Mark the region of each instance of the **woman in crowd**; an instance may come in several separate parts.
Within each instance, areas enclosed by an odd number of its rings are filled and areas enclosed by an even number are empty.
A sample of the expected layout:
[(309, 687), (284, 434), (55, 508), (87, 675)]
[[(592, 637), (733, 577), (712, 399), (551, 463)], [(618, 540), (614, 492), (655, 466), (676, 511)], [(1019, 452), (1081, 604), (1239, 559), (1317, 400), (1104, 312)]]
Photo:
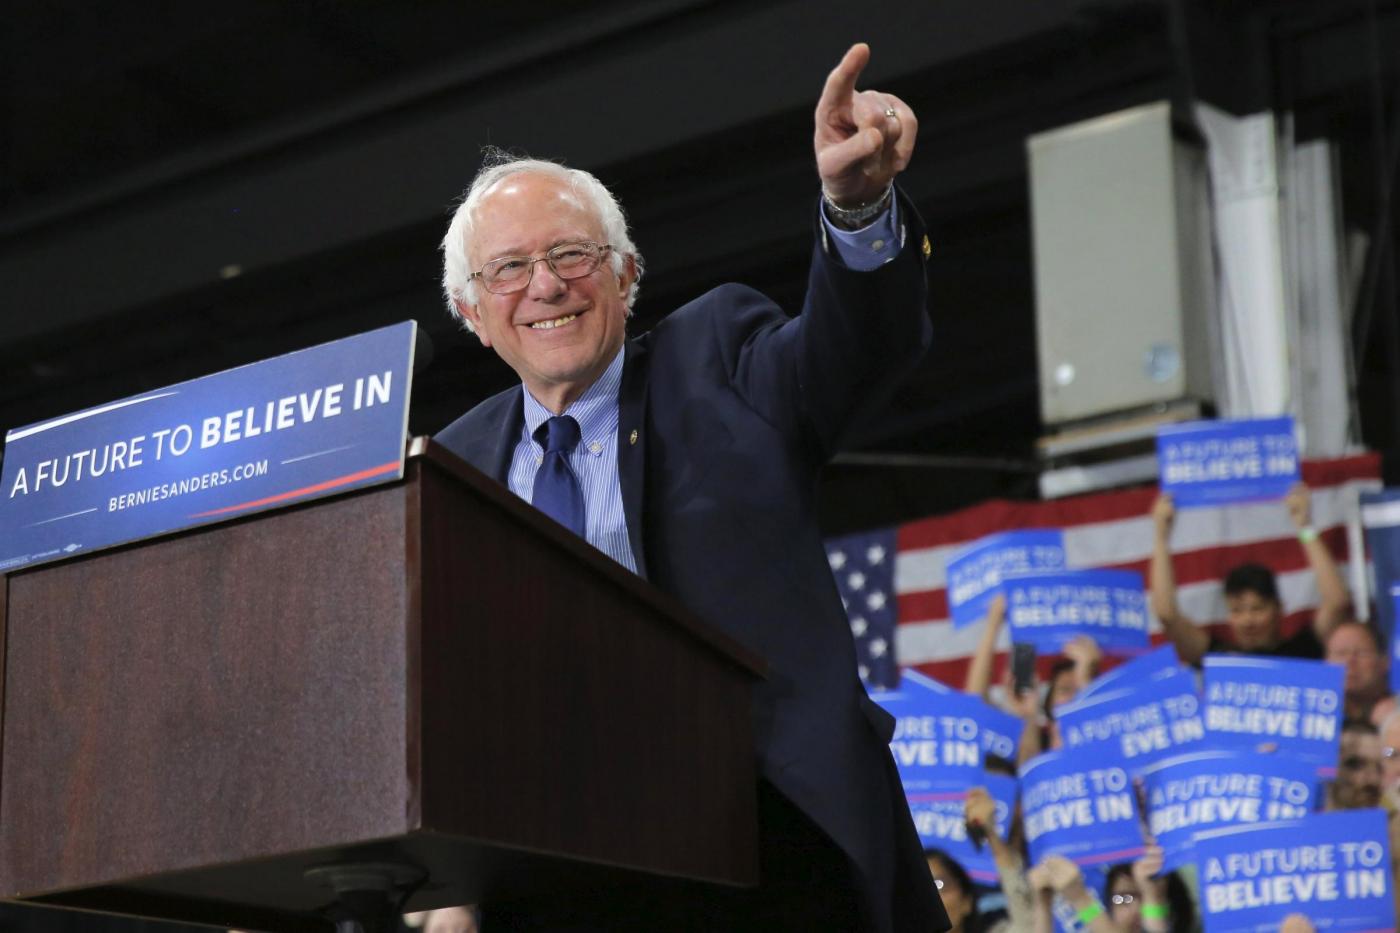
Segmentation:
[(950, 933), (983, 933), (977, 906), (977, 895), (972, 880), (962, 866), (941, 850), (933, 849), (926, 852), (928, 866), (951, 923)]
[(1079, 866), (1062, 856), (1047, 856), (1028, 873), (1029, 883), (1039, 894), (1034, 933), (1050, 933), (1054, 930), (1053, 903), (1057, 896), (1066, 911), (1087, 933), (1190, 933), (1198, 928), (1195, 905), (1185, 884), (1173, 873), (1157, 878), (1162, 866), (1162, 850), (1153, 844), (1136, 862), (1118, 864), (1109, 870), (1103, 898), (1087, 886)]

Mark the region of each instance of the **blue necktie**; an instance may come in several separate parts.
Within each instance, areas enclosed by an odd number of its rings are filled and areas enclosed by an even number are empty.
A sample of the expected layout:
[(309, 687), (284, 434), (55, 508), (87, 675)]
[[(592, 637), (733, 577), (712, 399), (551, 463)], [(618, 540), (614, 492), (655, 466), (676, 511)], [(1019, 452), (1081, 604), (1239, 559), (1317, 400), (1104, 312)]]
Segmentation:
[(535, 507), (583, 538), (586, 530), (584, 499), (579, 482), (569, 463), (569, 456), (580, 440), (580, 427), (573, 417), (557, 416), (548, 419), (534, 431), (534, 439), (546, 449), (534, 481), (532, 502)]

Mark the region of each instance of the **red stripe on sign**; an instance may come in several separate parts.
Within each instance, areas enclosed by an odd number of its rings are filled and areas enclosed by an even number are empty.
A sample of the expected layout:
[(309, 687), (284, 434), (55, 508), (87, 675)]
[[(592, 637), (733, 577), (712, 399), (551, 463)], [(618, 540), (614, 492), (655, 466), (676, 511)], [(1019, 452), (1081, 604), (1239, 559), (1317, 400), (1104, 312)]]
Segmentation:
[(207, 517), (228, 514), (288, 500), (347, 485), (397, 470), (401, 462), (397, 460), (385, 464), (302, 488), (281, 493), (261, 499), (194, 514), (191, 518)]
[(1142, 846), (1113, 852), (1105, 853), (1088, 858), (1083, 858), (1076, 860), (1081, 864), (1089, 865), (1125, 861), (1136, 858), (1141, 856), (1145, 850)]

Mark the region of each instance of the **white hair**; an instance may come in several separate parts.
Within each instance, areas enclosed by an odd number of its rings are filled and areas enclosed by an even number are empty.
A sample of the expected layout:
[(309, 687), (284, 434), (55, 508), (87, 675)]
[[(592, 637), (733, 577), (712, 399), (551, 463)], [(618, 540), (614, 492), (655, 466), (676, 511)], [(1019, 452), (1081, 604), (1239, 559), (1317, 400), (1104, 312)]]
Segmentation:
[(449, 312), (470, 331), (475, 331), (472, 323), (458, 308), (459, 301), (472, 306), (477, 305), (477, 296), (469, 265), (476, 210), (486, 193), (499, 182), (512, 175), (531, 174), (555, 178), (567, 183), (573, 193), (584, 201), (598, 219), (608, 244), (612, 246), (610, 262), (616, 275), (622, 275), (627, 256), (633, 260), (634, 276), (625, 299), (629, 316), (635, 302), (644, 266), (642, 257), (633, 244), (622, 208), (610, 191), (591, 173), (550, 161), (516, 157), (498, 149), (488, 148), (482, 167), (467, 189), (453, 215), (440, 247), (443, 254), (442, 286)]

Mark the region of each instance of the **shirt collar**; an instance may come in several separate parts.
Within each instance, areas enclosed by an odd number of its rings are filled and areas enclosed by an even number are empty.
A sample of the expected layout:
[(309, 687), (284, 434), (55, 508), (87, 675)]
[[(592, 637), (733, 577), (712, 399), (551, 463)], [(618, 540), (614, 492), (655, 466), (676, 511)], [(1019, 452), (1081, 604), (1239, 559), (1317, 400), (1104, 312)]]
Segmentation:
[[(595, 444), (601, 445), (610, 431), (615, 433), (618, 422), (618, 399), (624, 360), (624, 349), (620, 347), (617, 354), (602, 375), (591, 385), (562, 414), (573, 417), (580, 426), (580, 449), (599, 456), (603, 448), (594, 449)], [(536, 429), (554, 414), (537, 401), (527, 389), (524, 393), (524, 429), (527, 438), (533, 439)]]

